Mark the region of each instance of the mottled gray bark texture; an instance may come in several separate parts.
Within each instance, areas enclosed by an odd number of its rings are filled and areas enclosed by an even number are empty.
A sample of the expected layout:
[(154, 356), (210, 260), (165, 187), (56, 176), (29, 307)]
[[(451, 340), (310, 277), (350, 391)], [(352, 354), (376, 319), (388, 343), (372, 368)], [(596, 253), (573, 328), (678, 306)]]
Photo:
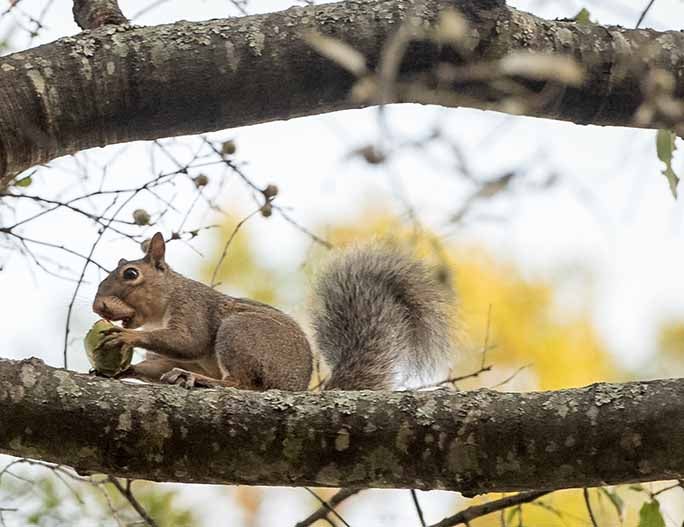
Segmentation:
[(684, 478), (684, 380), (666, 380), (615, 385), (599, 384), (580, 389), (520, 394), (482, 390), (471, 392), (325, 392), (321, 394), (271, 391), (262, 393), (224, 389), (187, 391), (177, 386), (133, 385), (52, 368), (34, 359), (23, 361), (0, 360), (0, 452), (70, 465), (81, 471), (160, 481), (267, 485), (419, 488), (459, 490), (467, 495), (493, 491), (538, 490)]
[[(425, 27), (432, 25), (445, 7), (456, 6), (464, 13), (478, 42), (470, 59), (480, 60), (498, 59), (515, 50), (564, 53), (575, 57), (587, 70), (586, 82), (579, 88), (566, 88), (541, 105), (522, 110), (532, 115), (600, 125), (630, 126), (643, 97), (640, 84), (647, 69), (656, 65), (674, 74), (674, 94), (684, 95), (684, 33), (637, 30), (544, 20), (505, 6), (501, 0), (350, 0), (333, 4), (293, 8), (279, 13), (197, 23), (181, 22), (156, 27), (106, 26), (0, 59), (0, 186), (17, 173), (36, 164), (86, 148), (130, 141), (196, 133), (363, 106), (348, 97), (354, 78), (337, 64), (318, 55), (301, 37), (312, 29), (350, 44), (366, 57), (371, 68), (377, 65), (383, 45), (411, 15)], [(417, 79), (443, 61), (459, 61), (450, 49), (423, 42), (410, 45), (402, 62), (400, 80)], [(491, 107), (493, 92), (487, 84), (470, 81), (446, 86), (456, 97), (436, 103)], [(395, 93), (398, 102), (428, 102), (430, 98), (412, 88)], [(542, 92), (544, 83), (527, 83), (532, 92)]]

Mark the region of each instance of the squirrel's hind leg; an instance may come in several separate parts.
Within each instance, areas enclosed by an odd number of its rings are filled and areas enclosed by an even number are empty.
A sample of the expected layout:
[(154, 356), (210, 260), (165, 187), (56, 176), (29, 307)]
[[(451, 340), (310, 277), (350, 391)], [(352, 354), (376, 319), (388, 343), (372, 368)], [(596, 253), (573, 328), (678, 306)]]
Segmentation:
[(260, 391), (271, 389), (299, 391), (306, 390), (311, 376), (312, 364), (311, 351), (305, 335), (294, 321), (282, 313), (270, 308), (260, 311), (252, 311), (234, 314), (226, 318), (221, 324), (217, 333), (215, 347), (217, 362), (224, 378), (239, 383), (238, 388)]
[(195, 387), (203, 387), (207, 388), (216, 387), (229, 387), (240, 388), (239, 383), (234, 380), (229, 378), (217, 379), (189, 371), (178, 367), (175, 367), (162, 375), (160, 381), (163, 383), (181, 386), (189, 389)]

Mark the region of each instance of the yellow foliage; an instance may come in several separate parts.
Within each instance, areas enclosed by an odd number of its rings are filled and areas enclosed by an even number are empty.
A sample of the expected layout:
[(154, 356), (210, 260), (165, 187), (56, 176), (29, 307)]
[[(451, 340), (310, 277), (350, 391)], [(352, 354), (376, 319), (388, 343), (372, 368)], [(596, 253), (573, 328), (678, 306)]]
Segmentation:
[(681, 362), (682, 356), (684, 356), (684, 321), (678, 320), (672, 320), (662, 325), (658, 340), (658, 351), (666, 357), (676, 360)]
[[(234, 235), (237, 222), (231, 221), (223, 224), (213, 232), (217, 232), (215, 250), (205, 262), (200, 271), (202, 282), (210, 283), (216, 270), (215, 282), (218, 289), (234, 296), (244, 296), (269, 304), (277, 304), (277, 278), (272, 271), (259, 263), (250, 249), (249, 225), (245, 222)], [(226, 245), (230, 240), (226, 255), (217, 271), (216, 267)]]
[[(582, 489), (571, 489), (556, 492), (540, 498), (533, 503), (507, 509), (503, 512), (504, 524), (501, 520), (503, 513), (496, 513), (481, 517), (471, 522), (471, 527), (500, 527), (504, 525), (511, 527), (526, 526), (561, 527), (585, 527), (592, 526)], [(597, 524), (601, 526), (621, 526), (619, 513), (604, 491), (597, 489), (589, 489), (589, 497), (592, 511)], [(473, 501), (469, 505), (477, 504), (501, 498), (504, 494), (491, 494)], [(630, 513), (637, 512), (643, 498), (639, 498), (633, 505), (631, 503), (628, 509)], [(623, 496), (629, 492), (624, 489), (619, 493)], [(635, 525), (636, 523), (625, 523), (625, 525)], [(464, 508), (462, 503), (457, 510)]]
[(540, 281), (524, 280), (512, 265), (496, 261), (482, 251), (470, 249), (449, 252), (455, 269), (457, 287), (463, 306), (463, 313), (472, 345), (484, 342), (487, 325), (487, 316), (491, 312), (489, 341), (494, 347), (488, 354), (488, 360), (496, 366), (517, 367), (529, 363), (536, 377), (539, 389), (553, 389), (585, 385), (589, 383), (608, 380), (615, 375), (615, 369), (609, 356), (597, 336), (587, 315), (571, 318), (555, 312), (553, 301), (553, 285)]

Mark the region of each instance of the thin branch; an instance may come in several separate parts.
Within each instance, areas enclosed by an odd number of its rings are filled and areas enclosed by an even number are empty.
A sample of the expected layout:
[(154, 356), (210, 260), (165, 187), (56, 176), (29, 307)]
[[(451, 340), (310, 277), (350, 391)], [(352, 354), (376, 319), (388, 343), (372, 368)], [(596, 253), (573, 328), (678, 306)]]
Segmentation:
[(529, 492), (524, 492), (511, 496), (509, 496), (482, 504), (469, 507), (452, 516), (445, 518), (439, 522), (429, 527), (451, 527), (461, 524), (465, 524), (479, 517), (503, 510), (510, 507), (519, 505), (533, 501), (553, 491), (531, 491)]
[(410, 490), (411, 495), (421, 526), (422, 527), (427, 527), (422, 509), (418, 500), (417, 493), (415, 489)]
[(335, 510), (334, 505), (332, 505), (326, 501), (308, 487), (303, 487), (306, 491), (319, 501), (321, 502), (321, 505), (331, 513), (335, 515), (346, 527), (352, 527), (347, 522), (340, 514), (340, 513)]
[(584, 487), (583, 490), (583, 496), (588, 513), (591, 523), (593, 527), (599, 527), (595, 517), (591, 504), (590, 499), (589, 492), (588, 488)]
[(308, 527), (317, 521), (317, 520), (325, 518), (330, 512), (330, 507), (335, 507), (350, 497), (362, 491), (364, 489), (358, 488), (354, 489), (348, 488), (341, 489), (327, 501), (327, 506), (322, 506), (308, 517), (295, 525), (295, 527)]
[(95, 265), (101, 270), (108, 273), (108, 270), (89, 256), (84, 255), (67, 247), (49, 242), (47, 242), (30, 238), (18, 234), (6, 228), (0, 228), (0, 232), (16, 238), (21, 242), (26, 242), (51, 248), (58, 249), (74, 256), (76, 256), (84, 260), (88, 263), (91, 263)]
[(649, 2), (640, 15), (640, 16), (636, 24), (635, 29), (638, 29), (650, 10), (654, 4), (656, 0), (650, 0)]
[(148, 12), (161, 5), (168, 2), (170, 0), (156, 0), (138, 11), (131, 16), (131, 20), (135, 20)]
[(130, 504), (136, 511), (147, 525), (150, 527), (157, 527), (157, 523), (150, 516), (145, 509), (135, 497), (132, 492), (128, 481), (125, 488), (116, 478), (108, 475), (108, 481), (112, 483), (120, 493)]
[(227, 254), (229, 248), (234, 238), (237, 234), (240, 228), (253, 216), (261, 211), (261, 207), (252, 212), (241, 220), (238, 223), (233, 230), (226, 243), (224, 246), (222, 253), (213, 271), (210, 283), (210, 285), (212, 288), (219, 284), (216, 283), (216, 277)]
[(532, 366), (534, 364), (530, 363), (522, 366), (521, 366), (517, 369), (509, 376), (503, 380), (496, 384), (490, 387), (490, 388), (495, 389), (493, 388), (498, 388), (508, 383), (513, 380), (516, 376), (524, 370)]
[(290, 216), (286, 213), (282, 207), (273, 204), (273, 209), (277, 211), (283, 218), (283, 219), (289, 223), (298, 230), (306, 235), (312, 239), (316, 243), (328, 249), (332, 249), (333, 245), (329, 242), (318, 236), (297, 222)]

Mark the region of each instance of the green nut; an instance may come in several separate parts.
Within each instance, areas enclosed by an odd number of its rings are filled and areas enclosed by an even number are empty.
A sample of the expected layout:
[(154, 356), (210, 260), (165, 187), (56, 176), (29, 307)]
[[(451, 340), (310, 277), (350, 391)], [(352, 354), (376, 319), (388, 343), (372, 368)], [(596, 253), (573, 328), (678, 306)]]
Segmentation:
[(104, 332), (115, 325), (105, 320), (98, 320), (87, 333), (84, 339), (84, 345), (87, 356), (90, 363), (97, 374), (108, 377), (112, 377), (120, 373), (129, 367), (131, 363), (133, 354), (133, 347), (125, 345), (118, 349), (98, 350), (97, 348), (105, 336)]

